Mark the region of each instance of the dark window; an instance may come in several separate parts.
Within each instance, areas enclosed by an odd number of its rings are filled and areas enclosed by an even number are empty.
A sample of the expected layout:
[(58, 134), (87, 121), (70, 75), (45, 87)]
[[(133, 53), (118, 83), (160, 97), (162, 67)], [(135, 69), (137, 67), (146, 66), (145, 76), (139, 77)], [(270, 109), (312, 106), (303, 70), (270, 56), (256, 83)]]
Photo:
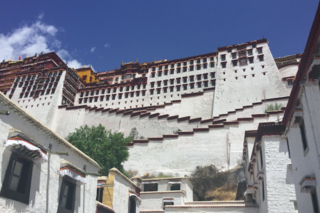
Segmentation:
[(193, 60), (192, 60), (188, 62), (190, 63), (189, 64), (193, 65), (191, 64), (193, 64)]
[(130, 197), (129, 200), (129, 206), (130, 210), (129, 213), (136, 213), (136, 202), (134, 197)]
[(227, 52), (228, 50), (228, 53), (232, 52), (232, 48), (228, 48)]
[(255, 48), (256, 47), (256, 43), (254, 43), (253, 45), (252, 43), (252, 48)]
[(158, 72), (158, 77), (161, 77), (162, 73), (163, 72)]
[(251, 49), (247, 51), (248, 55), (251, 56), (253, 54)]
[(157, 89), (157, 94), (160, 94), (161, 90), (162, 89)]
[(207, 64), (203, 64), (203, 69), (207, 69)]
[(232, 61), (233, 65), (233, 66), (237, 66), (237, 62), (239, 61), (236, 60)]
[(151, 76), (152, 78), (155, 77), (155, 73), (151, 73)]
[(168, 75), (168, 70), (165, 70), (164, 73), (164, 75)]
[(155, 67), (154, 68), (153, 66), (152, 71), (155, 71)]
[(314, 190), (312, 190), (310, 194), (311, 194), (311, 196), (313, 207), (314, 213), (318, 213), (319, 211), (319, 207), (317, 195), (315, 188)]
[(192, 66), (190, 66), (190, 71), (193, 71), (194, 69), (194, 67)]
[(289, 158), (291, 158), (290, 151), (289, 142), (287, 137), (286, 139), (287, 144), (288, 154)]
[(103, 193), (103, 189), (104, 189), (102, 186), (101, 188), (97, 188), (96, 200), (102, 203)]
[(171, 68), (174, 68), (174, 64), (171, 64)]
[(265, 198), (264, 185), (264, 181), (262, 181), (261, 185), (262, 183), (262, 199), (264, 202)]
[(74, 211), (75, 196), (76, 186), (75, 181), (70, 178), (66, 177), (64, 177), (62, 182), (60, 194), (58, 212), (61, 213), (70, 213)]
[(177, 73), (180, 73), (181, 72), (181, 68), (177, 68)]
[(150, 95), (153, 95), (154, 91), (155, 90), (150, 90)]
[(263, 168), (263, 158), (262, 147), (260, 147), (260, 156), (261, 168)]
[(301, 118), (299, 125), (301, 135), (303, 146), (304, 151), (307, 150), (308, 146), (306, 135), (305, 131), (305, 127), (303, 118)]
[(173, 92), (174, 91), (174, 87), (170, 87), (170, 92)]
[(260, 55), (258, 56), (260, 61), (264, 61), (264, 55)]
[(144, 191), (158, 191), (158, 183), (151, 183), (149, 184), (144, 184)]
[(183, 85), (184, 90), (187, 90), (187, 85)]
[(250, 64), (254, 62), (254, 58), (252, 57), (247, 58), (249, 59), (249, 62)]
[(159, 66), (158, 70), (162, 70), (162, 66)]
[(171, 69), (170, 72), (170, 74), (174, 74), (174, 69)]
[(12, 153), (11, 156), (5, 175), (5, 176), (0, 195), (1, 196), (14, 200), (28, 204), (29, 204), (30, 187), (31, 183), (32, 175), (33, 162), (24, 158), (20, 157), (17, 153)]
[(183, 67), (183, 72), (187, 72), (187, 67)]
[(226, 68), (226, 63), (221, 63), (222, 68)]
[(207, 58), (203, 58), (203, 62), (207, 62)]
[(197, 84), (199, 89), (200, 87), (201, 89), (201, 82), (198, 82)]
[(225, 61), (226, 59), (226, 57), (224, 53), (222, 56), (221, 54), (221, 61)]
[(262, 48), (261, 46), (261, 48), (257, 48), (258, 54), (259, 54), (263, 53)]
[(215, 72), (211, 73), (210, 72), (211, 78), (215, 78)]
[(165, 206), (170, 205), (174, 205), (174, 202), (164, 202), (163, 207), (164, 211), (165, 210)]

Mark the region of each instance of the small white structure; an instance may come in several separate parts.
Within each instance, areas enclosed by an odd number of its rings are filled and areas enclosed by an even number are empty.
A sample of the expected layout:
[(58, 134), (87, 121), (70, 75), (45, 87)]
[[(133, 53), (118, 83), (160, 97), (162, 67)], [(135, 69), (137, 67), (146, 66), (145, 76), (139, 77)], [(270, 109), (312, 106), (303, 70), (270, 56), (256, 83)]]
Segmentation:
[(141, 204), (140, 211), (145, 213), (150, 212), (164, 212), (166, 206), (173, 205), (183, 205), (187, 202), (193, 201), (193, 187), (190, 181), (185, 177), (179, 177), (177, 178), (160, 178), (142, 179), (141, 186), (142, 192), (140, 193), (140, 197), (142, 201)]
[(44, 125), (30, 115), (1, 93), (0, 94), (0, 110), (9, 111), (9, 115), (0, 114), (0, 157), (1, 164), (0, 174), (1, 178), (0, 185), (0, 212), (32, 212), (36, 213), (41, 212), (96, 212), (96, 192), (97, 174), (100, 169), (98, 164), (67, 141), (57, 135)]

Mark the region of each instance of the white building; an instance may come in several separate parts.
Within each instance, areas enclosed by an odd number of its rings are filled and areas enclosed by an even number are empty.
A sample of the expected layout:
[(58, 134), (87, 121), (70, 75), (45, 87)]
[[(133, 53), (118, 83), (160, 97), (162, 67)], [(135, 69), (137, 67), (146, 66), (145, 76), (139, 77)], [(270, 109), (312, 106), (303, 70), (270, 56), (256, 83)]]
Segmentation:
[(187, 178), (182, 178), (179, 177), (175, 178), (158, 178), (142, 179), (141, 183), (141, 187), (142, 191), (141, 190), (140, 196), (142, 201), (140, 209), (140, 212), (148, 213), (156, 211), (160, 212), (164, 212), (167, 206), (172, 205), (185, 205), (185, 203), (193, 201), (193, 187), (191, 183)]
[(0, 147), (1, 165), (0, 173), (1, 179), (0, 186), (1, 190), (0, 195), (0, 212), (32, 212), (36, 213), (41, 212), (96, 212), (96, 204), (95, 200), (96, 194), (97, 173), (99, 172), (100, 168), (98, 164), (86, 155), (30, 115), (1, 93), (0, 94), (0, 110), (9, 111), (10, 115), (1, 115), (0, 124), (0, 139), (3, 143)]
[(292, 164), (293, 178), (294, 183), (298, 208), (299, 212), (319, 212), (320, 194), (320, 187), (318, 183), (320, 179), (320, 149), (319, 141), (320, 115), (318, 111), (320, 102), (319, 85), (320, 55), (319, 46), (320, 26), (320, 11), (318, 6), (318, 8), (306, 45), (303, 57), (302, 57), (299, 68), (282, 123), (286, 126), (285, 137), (286, 135), (289, 145)]
[(284, 126), (273, 122), (269, 122), (267, 123), (260, 123), (257, 131), (246, 131), (244, 143), (244, 150), (243, 155), (245, 164), (247, 188), (245, 193), (247, 200), (256, 203), (259, 207), (259, 213), (270, 212), (268, 213), (286, 212), (291, 213), (296, 211), (296, 200), (292, 175), (292, 169), (287, 142), (285, 137), (282, 136), (285, 128)]

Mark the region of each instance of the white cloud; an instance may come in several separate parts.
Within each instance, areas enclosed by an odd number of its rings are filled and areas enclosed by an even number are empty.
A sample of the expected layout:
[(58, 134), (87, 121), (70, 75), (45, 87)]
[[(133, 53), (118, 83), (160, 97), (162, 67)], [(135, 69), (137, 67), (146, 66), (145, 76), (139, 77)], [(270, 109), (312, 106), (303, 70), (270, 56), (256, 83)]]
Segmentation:
[(70, 67), (77, 68), (82, 64), (75, 59), (74, 60), (67, 50), (61, 48), (61, 43), (56, 37), (57, 32), (60, 31), (56, 27), (52, 25), (48, 25), (44, 23), (39, 20), (43, 18), (44, 14), (40, 14), (37, 21), (30, 25), (26, 25), (20, 28), (14, 30), (10, 33), (6, 34), (0, 34), (0, 61), (4, 60), (8, 60), (12, 57), (12, 60), (18, 60), (19, 56), (26, 57), (26, 55), (33, 55), (36, 53), (46, 52), (50, 52), (56, 50), (57, 53)]
[(91, 50), (91, 52), (94, 52), (96, 48), (97, 47), (92, 47)]
[(109, 44), (105, 44), (104, 47), (107, 48), (111, 46)]

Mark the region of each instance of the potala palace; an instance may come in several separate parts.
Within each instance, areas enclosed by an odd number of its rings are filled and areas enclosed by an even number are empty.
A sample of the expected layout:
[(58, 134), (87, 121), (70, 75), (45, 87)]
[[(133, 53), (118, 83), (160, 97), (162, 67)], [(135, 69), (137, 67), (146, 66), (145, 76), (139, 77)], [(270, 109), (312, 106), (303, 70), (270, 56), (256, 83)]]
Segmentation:
[[(294, 212), (320, 212), (320, 186), (316, 185), (320, 177), (320, 114), (318, 108), (320, 101), (319, 79), (320, 75), (320, 10), (318, 9), (303, 53), (278, 58), (274, 58), (265, 38), (219, 48), (212, 52), (173, 60), (163, 60), (148, 62), (122, 62), (119, 68), (109, 71), (96, 73), (91, 67), (72, 69), (54, 52), (36, 54), (17, 61), (12, 60), (0, 62), (0, 136), (3, 144), (0, 148), (1, 157), (0, 212), (108, 212), (123, 213), (226, 212), (239, 213)], [(95, 126), (100, 124), (116, 132), (123, 132), (126, 137), (136, 127), (140, 137), (128, 144), (130, 157), (124, 164), (125, 170), (137, 171), (137, 176), (129, 179), (116, 169), (111, 169), (108, 177), (98, 175), (100, 166), (92, 159), (65, 140), (69, 134), (84, 125)], [(244, 194), (245, 200), (217, 201), (193, 201), (193, 187), (188, 177), (197, 166), (215, 165), (220, 171), (228, 171), (240, 164), (244, 164), (245, 169), (243, 177), (246, 187)], [(153, 175), (164, 174), (170, 178), (141, 178), (146, 174)], [(270, 106), (278, 106), (271, 111)]]

